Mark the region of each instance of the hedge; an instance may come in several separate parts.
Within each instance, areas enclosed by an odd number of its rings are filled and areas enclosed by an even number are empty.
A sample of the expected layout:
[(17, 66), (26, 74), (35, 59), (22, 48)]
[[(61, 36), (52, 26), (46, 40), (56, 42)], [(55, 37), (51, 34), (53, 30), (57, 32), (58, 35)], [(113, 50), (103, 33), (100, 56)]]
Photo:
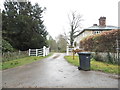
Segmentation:
[[(80, 41), (80, 47), (87, 51), (100, 52), (116, 52), (117, 45), (116, 40), (116, 39), (120, 37), (120, 29), (116, 29), (118, 30), (113, 30), (100, 33), (101, 34), (94, 35), (87, 37)], [(120, 39), (119, 40), (120, 42)], [(120, 44), (119, 45), (120, 47)]]

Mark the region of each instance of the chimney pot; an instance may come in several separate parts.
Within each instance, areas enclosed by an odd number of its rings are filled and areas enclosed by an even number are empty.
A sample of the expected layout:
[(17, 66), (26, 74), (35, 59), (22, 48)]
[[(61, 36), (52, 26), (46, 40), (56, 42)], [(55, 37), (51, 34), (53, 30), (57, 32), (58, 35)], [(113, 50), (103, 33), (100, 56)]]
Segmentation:
[(100, 17), (99, 20), (99, 26), (101, 26), (105, 27), (106, 25), (106, 17)]
[(97, 24), (93, 24), (93, 26), (97, 26)]

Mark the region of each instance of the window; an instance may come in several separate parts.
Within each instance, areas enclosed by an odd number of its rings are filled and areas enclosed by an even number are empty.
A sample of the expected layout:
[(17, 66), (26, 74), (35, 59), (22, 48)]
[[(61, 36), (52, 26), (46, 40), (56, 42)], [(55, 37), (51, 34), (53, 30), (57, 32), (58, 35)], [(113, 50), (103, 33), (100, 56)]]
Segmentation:
[(98, 34), (102, 32), (100, 31), (94, 31), (94, 34)]

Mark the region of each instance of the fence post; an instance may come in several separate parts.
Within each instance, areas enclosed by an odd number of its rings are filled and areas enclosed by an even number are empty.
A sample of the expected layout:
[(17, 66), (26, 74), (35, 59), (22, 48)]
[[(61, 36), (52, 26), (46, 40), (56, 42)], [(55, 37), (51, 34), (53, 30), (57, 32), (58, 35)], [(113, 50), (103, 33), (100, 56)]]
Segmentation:
[(36, 57), (38, 54), (38, 49), (36, 49)]
[(19, 54), (20, 56), (21, 52), (19, 49)]
[(45, 56), (47, 56), (47, 47), (45, 50)]
[(47, 55), (46, 54), (46, 48), (47, 47), (43, 46), (43, 56)]
[(117, 49), (116, 47), (117, 55), (117, 59), (119, 65), (119, 48), (120, 50), (119, 46), (119, 42), (118, 39), (119, 41), (118, 36), (116, 41), (117, 45)]
[(47, 55), (47, 47), (46, 49), (46, 57)]
[(49, 51), (50, 49), (48, 46), (48, 54), (51, 52)]
[(69, 55), (69, 47), (67, 46), (66, 50), (66, 54)]
[(49, 48), (47, 48), (47, 56), (49, 53)]
[(29, 49), (29, 55), (30, 57), (30, 53), (31, 49)]

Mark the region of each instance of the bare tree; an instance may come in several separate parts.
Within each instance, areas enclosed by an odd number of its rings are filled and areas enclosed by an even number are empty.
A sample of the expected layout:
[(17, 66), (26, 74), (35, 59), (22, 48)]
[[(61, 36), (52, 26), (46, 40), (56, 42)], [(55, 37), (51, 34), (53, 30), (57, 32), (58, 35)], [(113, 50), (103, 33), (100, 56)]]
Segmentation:
[(79, 34), (81, 26), (81, 21), (83, 21), (82, 16), (81, 15), (76, 13), (76, 11), (75, 11), (70, 14), (68, 16), (70, 28), (70, 33), (69, 31), (70, 36), (69, 34), (70, 45), (73, 46), (75, 38), (78, 36), (79, 36)]

